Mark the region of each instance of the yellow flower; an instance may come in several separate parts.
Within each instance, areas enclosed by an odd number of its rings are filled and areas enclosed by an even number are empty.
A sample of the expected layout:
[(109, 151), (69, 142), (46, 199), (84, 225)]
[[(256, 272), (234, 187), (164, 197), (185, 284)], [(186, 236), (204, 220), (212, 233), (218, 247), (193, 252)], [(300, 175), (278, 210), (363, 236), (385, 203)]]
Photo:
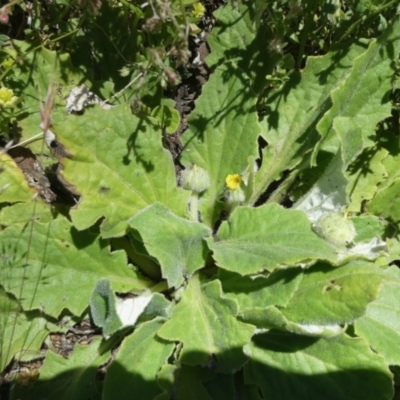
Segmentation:
[(1, 67), (6, 70), (11, 68), (14, 64), (14, 60), (10, 57), (8, 58), (7, 58), (1, 63)]
[(238, 174), (231, 174), (233, 175), (228, 175), (225, 180), (227, 188), (230, 190), (235, 190), (239, 188), (242, 180), (240, 175)]
[(205, 14), (205, 10), (206, 10), (203, 4), (199, 2), (195, 3), (192, 6), (191, 16), (195, 18), (201, 18)]
[(1, 87), (0, 90), (0, 107), (9, 108), (10, 108), (14, 106), (18, 98), (14, 96), (14, 92), (10, 89), (4, 88), (6, 87)]

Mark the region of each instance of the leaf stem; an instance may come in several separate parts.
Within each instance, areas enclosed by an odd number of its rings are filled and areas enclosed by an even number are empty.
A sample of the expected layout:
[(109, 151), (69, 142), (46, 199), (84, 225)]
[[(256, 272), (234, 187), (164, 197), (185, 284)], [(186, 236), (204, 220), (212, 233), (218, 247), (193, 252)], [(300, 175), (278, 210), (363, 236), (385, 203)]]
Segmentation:
[(197, 193), (193, 191), (189, 199), (189, 205), (191, 221), (192, 220), (197, 222), (198, 220), (198, 193)]

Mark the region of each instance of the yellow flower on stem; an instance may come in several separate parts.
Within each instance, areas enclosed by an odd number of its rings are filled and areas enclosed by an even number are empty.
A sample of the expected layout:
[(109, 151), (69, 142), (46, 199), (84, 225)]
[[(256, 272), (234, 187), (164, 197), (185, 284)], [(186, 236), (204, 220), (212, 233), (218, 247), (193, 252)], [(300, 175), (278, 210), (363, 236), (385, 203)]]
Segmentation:
[(199, 2), (195, 3), (192, 6), (191, 16), (195, 18), (202, 18), (205, 13), (206, 10), (203, 4)]
[(239, 174), (230, 174), (225, 178), (226, 188), (227, 188), (224, 193), (225, 201), (230, 205), (237, 205), (242, 203), (245, 199), (245, 193), (241, 187), (242, 179)]
[(13, 59), (10, 57), (8, 58), (7, 58), (1, 63), (1, 67), (5, 70), (12, 68), (15, 63)]
[(0, 90), (0, 108), (9, 108), (13, 107), (18, 99), (14, 94), (13, 90), (5, 88), (6, 87), (1, 87)]
[(231, 174), (227, 176), (225, 180), (226, 185), (229, 190), (236, 190), (240, 185), (242, 181), (241, 176), (238, 174)]

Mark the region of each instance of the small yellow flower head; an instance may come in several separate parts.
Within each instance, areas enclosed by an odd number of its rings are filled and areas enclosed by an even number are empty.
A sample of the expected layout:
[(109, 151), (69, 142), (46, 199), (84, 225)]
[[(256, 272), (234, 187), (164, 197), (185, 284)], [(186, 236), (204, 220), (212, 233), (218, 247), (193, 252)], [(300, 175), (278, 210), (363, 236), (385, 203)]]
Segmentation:
[(10, 89), (4, 88), (6, 87), (1, 87), (0, 90), (0, 107), (6, 108), (10, 108), (14, 106), (18, 98), (14, 96), (14, 92)]
[(10, 57), (6, 58), (1, 64), (1, 67), (6, 70), (11, 68), (14, 64), (15, 63), (13, 59)]
[(197, 2), (192, 5), (192, 7), (191, 16), (195, 18), (202, 18), (205, 13), (206, 10), (203, 4), (199, 2)]
[(231, 174), (233, 175), (228, 175), (225, 180), (226, 184), (226, 187), (230, 190), (236, 190), (239, 188), (242, 181), (241, 176), (238, 174)]

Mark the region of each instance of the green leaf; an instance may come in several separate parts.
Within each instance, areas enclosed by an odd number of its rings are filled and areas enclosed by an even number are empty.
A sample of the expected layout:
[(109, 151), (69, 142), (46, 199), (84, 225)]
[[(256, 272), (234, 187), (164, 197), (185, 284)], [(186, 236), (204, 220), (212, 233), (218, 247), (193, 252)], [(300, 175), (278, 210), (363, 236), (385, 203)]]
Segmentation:
[(352, 217), (351, 220), (356, 228), (357, 234), (355, 241), (360, 242), (364, 241), (365, 242), (369, 241), (377, 236), (383, 237), (385, 236), (389, 226), (388, 222), (382, 219), (372, 215), (361, 215), (356, 217)]
[(259, 307), (264, 308), (273, 305), (286, 306), (291, 297), (298, 287), (302, 279), (301, 268), (291, 268), (293, 269), (276, 270), (268, 276), (259, 275), (255, 276), (244, 276), (221, 269), (219, 271), (218, 276), (221, 281), (225, 297), (235, 301), (238, 303), (240, 311), (247, 308)]
[(382, 162), (388, 154), (387, 150), (383, 149), (366, 149), (349, 168), (346, 172), (346, 175), (349, 181), (347, 191), (350, 197), (350, 203), (347, 208), (347, 211), (352, 212), (359, 212), (363, 210), (362, 208), (366, 201), (371, 200), (375, 195), (377, 193), (379, 184), (387, 178), (387, 172)]
[(273, 329), (294, 333), (301, 335), (316, 337), (329, 337), (336, 336), (343, 333), (347, 329), (347, 325), (341, 326), (337, 324), (324, 324), (300, 323), (294, 322), (285, 317), (282, 310), (274, 306), (270, 306), (265, 308), (258, 307), (245, 309), (241, 312), (240, 317), (243, 321), (254, 325), (260, 328)]
[[(389, 98), (389, 93), (392, 87), (392, 80), (394, 75), (393, 60), (400, 51), (400, 40), (398, 33), (400, 26), (400, 18), (397, 14), (393, 19), (391, 24), (378, 39), (371, 41), (367, 50), (354, 60), (352, 71), (344, 83), (331, 93), (332, 101), (332, 107), (324, 116), (318, 124), (317, 128), (323, 138), (328, 138), (335, 130), (342, 140), (344, 158), (349, 162), (361, 149), (360, 139), (362, 139), (364, 147), (369, 147), (375, 143), (371, 140), (374, 136), (377, 123), (391, 114), (391, 104)], [(349, 127), (343, 118), (349, 118), (353, 127), (354, 135), (358, 136), (356, 144), (352, 141), (344, 140), (349, 134)], [(339, 122), (335, 122), (335, 118), (340, 118)], [(318, 148), (315, 149), (314, 158), (317, 153)]]
[(340, 150), (333, 158), (326, 168), (321, 170), (321, 173), (314, 185), (303, 197), (298, 200), (294, 207), (296, 209), (304, 211), (307, 215), (308, 219), (315, 224), (320, 218), (328, 213), (335, 212), (339, 212), (348, 204), (348, 197), (346, 192), (347, 182), (343, 172), (343, 163)]
[(229, 65), (230, 74), (235, 75), (240, 78), (244, 71), (246, 75), (251, 78), (250, 84), (252, 88), (257, 94), (261, 93), (267, 84), (267, 75), (272, 73), (277, 63), (282, 57), (282, 53), (271, 50), (266, 44), (274, 39), (275, 34), (272, 30), (269, 24), (257, 24), (254, 15), (256, 7), (255, 2), (240, 2), (236, 4), (226, 4), (218, 8), (214, 13), (214, 15), (218, 22), (211, 32), (207, 39), (211, 49), (211, 53), (207, 56), (206, 62), (211, 68), (216, 67), (228, 61), (234, 62)]
[(384, 217), (389, 220), (396, 221), (400, 221), (400, 199), (399, 195), (400, 191), (400, 177), (392, 182), (389, 186), (385, 185), (382, 189), (378, 191), (375, 197), (368, 203), (367, 208), (369, 212), (381, 217)]
[(159, 293), (153, 293), (151, 300), (145, 309), (140, 317), (140, 321), (144, 321), (148, 320), (153, 319), (158, 316), (166, 319), (170, 318), (172, 313), (173, 305), (170, 301), (165, 298), (165, 296)]
[(17, 167), (15, 162), (7, 153), (0, 153), (0, 202), (3, 203), (7, 202), (11, 203), (18, 202), (23, 202), (27, 203), (31, 202), (34, 195), (38, 192), (29, 186), (21, 169)]
[(67, 358), (49, 351), (47, 355), (44, 363), (40, 370), (40, 378), (32, 388), (26, 388), (18, 386), (12, 392), (12, 399), (23, 398), (27, 400), (41, 399), (46, 400), (54, 399), (65, 400), (69, 399), (84, 400), (90, 399), (97, 400), (101, 400), (101, 388), (97, 378), (98, 368), (107, 361), (110, 356), (110, 352), (101, 349), (102, 340), (96, 337), (91, 344), (85, 346), (78, 344), (75, 345), (74, 350), (71, 356)]
[(249, 80), (244, 71), (239, 77), (231, 74), (229, 64), (217, 68), (208, 81), (203, 87), (201, 95), (196, 102), (196, 107), (188, 119), (189, 129), (181, 138), (185, 149), (182, 154), (182, 160), (185, 165), (194, 164), (206, 170), (210, 176), (211, 186), (202, 196), (200, 209), (202, 213), (202, 221), (211, 227), (218, 218), (223, 206), (219, 200), (225, 187), (225, 178), (230, 174), (242, 173), (248, 165), (248, 156), (258, 157), (257, 140), (260, 130), (255, 109), (256, 99), (249, 86)]
[(143, 324), (131, 335), (124, 340), (113, 362), (107, 372), (104, 384), (104, 389), (103, 400), (116, 399), (122, 400), (127, 399), (132, 399), (132, 393), (140, 393), (140, 400), (151, 400), (161, 391), (156, 382), (157, 374), (162, 365), (164, 365), (174, 348), (174, 344), (168, 343), (157, 337), (156, 333), (164, 321), (160, 319), (156, 319)]
[(166, 105), (162, 105), (153, 109), (151, 115), (157, 119), (162, 127), (163, 127), (168, 134), (172, 134), (178, 129), (180, 122), (180, 116), (179, 112), (175, 109)]
[(223, 222), (217, 233), (215, 242), (207, 238), (207, 243), (214, 254), (214, 258), (220, 267), (244, 275), (252, 274), (265, 270), (271, 271), (281, 264), (293, 266), (301, 262), (309, 262), (318, 259), (325, 259), (334, 261), (336, 257), (333, 247), (321, 239), (311, 230), (311, 226), (305, 214), (300, 211), (287, 210), (276, 204), (269, 204), (257, 208), (239, 207), (235, 209), (228, 221)]
[(164, 393), (165, 398), (157, 396), (154, 400), (166, 400), (171, 399), (171, 395), (175, 400), (212, 400), (216, 397), (210, 397), (202, 382), (208, 375), (205, 368), (188, 366), (189, 365), (182, 365), (178, 368), (171, 365), (165, 365), (158, 375), (158, 383), (167, 390)]
[(301, 282), (286, 307), (282, 312), (285, 317), (292, 321), (304, 324), (322, 324), (320, 325), (350, 323), (364, 314), (368, 303), (377, 298), (384, 276), (382, 270), (366, 262), (351, 262), (338, 268), (322, 264), (318, 264), (305, 271)]
[(59, 139), (74, 156), (71, 160), (65, 158), (63, 175), (65, 179), (76, 187), (82, 197), (77, 207), (71, 211), (71, 218), (78, 230), (86, 229), (102, 217), (106, 217), (101, 226), (102, 237), (123, 236), (127, 227), (127, 220), (148, 205), (158, 201), (167, 205), (176, 215), (185, 216), (189, 194), (176, 186), (175, 172), (170, 153), (163, 149), (160, 135), (149, 121), (132, 115), (128, 106), (119, 106), (107, 111), (96, 108), (85, 112), (83, 116), (70, 116), (57, 129)]
[(18, 360), (27, 361), (38, 358), (43, 358), (43, 354), (40, 351), (44, 339), (49, 333), (51, 329), (59, 331), (59, 327), (48, 321), (39, 311), (35, 311), (26, 313), (21, 310), (16, 301), (12, 299), (5, 293), (4, 289), (0, 286), (0, 371), (1, 373), (14, 357)]
[(182, 363), (193, 365), (207, 365), (216, 357), (216, 371), (225, 373), (232, 372), (238, 369), (245, 363), (246, 359), (242, 351), (243, 345), (249, 341), (254, 331), (254, 327), (243, 323), (236, 320), (237, 306), (235, 302), (221, 297), (221, 287), (219, 281), (213, 281), (207, 284), (201, 284), (198, 275), (193, 275), (184, 293), (180, 302), (174, 309), (172, 318), (165, 323), (158, 333), (161, 338), (172, 341), (179, 341), (183, 343), (183, 348), (180, 359)]
[(43, 223), (47, 223), (56, 218), (58, 214), (65, 213), (65, 209), (62, 205), (59, 207), (54, 207), (44, 202), (37, 197), (30, 203), (24, 203), (26, 202), (17, 203), (1, 208), (0, 213), (0, 221), (3, 226), (8, 226), (15, 223), (21, 224), (25, 224), (31, 221), (40, 221)]
[[(93, 15), (85, 14), (84, 24), (80, 18), (69, 18), (70, 29), (75, 28), (73, 38), (67, 45), (74, 65), (78, 65), (85, 75), (98, 86), (110, 86), (115, 87), (115, 91), (123, 90), (122, 96), (117, 97), (123, 101), (133, 102), (139, 87), (131, 84), (130, 79), (135, 81), (139, 75), (139, 71), (135, 68), (135, 73), (129, 77), (119, 73), (128, 63), (128, 68), (136, 61), (141, 58), (142, 46), (142, 34), (141, 29), (130, 29), (132, 23), (137, 24), (127, 17), (130, 8), (134, 19), (145, 17), (143, 9), (127, 2), (122, 8), (113, 3), (103, 2)], [(141, 94), (151, 85), (150, 72), (147, 68), (147, 73), (142, 76), (141, 82), (143, 86)]]
[(240, 317), (245, 322), (255, 325), (260, 328), (277, 329), (312, 336), (334, 336), (340, 334), (343, 330), (343, 326), (364, 315), (367, 307), (370, 302), (377, 298), (380, 287), (385, 278), (383, 271), (375, 266), (365, 263), (350, 263), (339, 267), (335, 267), (319, 264), (305, 271), (297, 276), (297, 284), (291, 296), (287, 301), (284, 307), (280, 305), (263, 307), (263, 304), (255, 304), (241, 310)]
[(0, 34), (0, 47), (3, 47), (5, 43), (9, 40), (9, 37), (3, 34)]
[(357, 122), (357, 120), (352, 117), (345, 117), (337, 116), (333, 121), (333, 128), (337, 133), (341, 140), (343, 164), (346, 169), (352, 160), (361, 153), (364, 144), (362, 134), (361, 128)]
[(211, 398), (211, 399), (226, 400), (230, 400), (235, 398), (235, 386), (237, 379), (234, 383), (233, 375), (229, 374), (215, 374), (211, 380), (204, 382), (204, 385)]
[(400, 350), (398, 345), (400, 338), (400, 277), (398, 267), (391, 268), (397, 277), (398, 281), (384, 284), (380, 292), (378, 299), (368, 305), (365, 316), (357, 320), (354, 326), (356, 334), (366, 339), (372, 348), (384, 357), (387, 365), (400, 365)]
[[(66, 115), (65, 100), (72, 88), (81, 84), (87, 82), (82, 72), (72, 66), (70, 54), (53, 51), (47, 49), (43, 46), (39, 46), (35, 48), (23, 41), (13, 40), (12, 45), (12, 49), (17, 51), (20, 62), (17, 62), (14, 68), (18, 73), (14, 74), (12, 81), (10, 83), (10, 88), (14, 88), (16, 95), (21, 96), (23, 109), (24, 109), (23, 118), (18, 122), (21, 129), (22, 140), (27, 139), (41, 132), (40, 125), (41, 121), (40, 108), (41, 103), (45, 101), (50, 86), (54, 84), (54, 106), (51, 112), (51, 118), (53, 125), (59, 123), (65, 119)], [(29, 145), (33, 152), (38, 153), (43, 153), (43, 144), (41, 140), (37, 140)], [(21, 93), (21, 87), (25, 88)], [(46, 145), (44, 147), (47, 153)]]
[[(365, 50), (365, 44), (357, 43), (351, 46), (345, 45), (333, 46), (326, 56), (307, 57), (307, 64), (303, 71), (293, 73), (284, 85), (269, 96), (268, 103), (267, 116), (260, 122), (263, 128), (262, 135), (269, 144), (263, 154), (263, 163), (256, 177), (254, 192), (250, 200), (250, 204), (254, 204), (270, 183), (279, 178), (280, 174), (287, 169), (291, 169), (304, 160), (306, 154), (312, 151), (319, 139), (315, 129), (317, 123), (331, 105), (330, 91), (343, 84), (350, 72), (353, 65), (353, 60)], [(340, 69), (331, 67), (340, 62)], [(333, 148), (333, 153), (337, 152), (337, 145)]]
[(143, 240), (145, 246), (150, 255), (156, 257), (160, 263), (163, 278), (167, 279), (169, 287), (179, 287), (183, 282), (184, 278), (189, 277), (197, 270), (204, 267), (206, 258), (208, 251), (207, 246), (203, 239), (207, 237), (211, 236), (211, 230), (202, 224), (184, 219), (175, 215), (165, 206), (159, 203), (155, 203), (144, 210), (128, 221), (129, 225), (137, 230), (140, 234)]
[(319, 400), (323, 399), (332, 400), (342, 399), (363, 400), (389, 400), (393, 397), (392, 378), (391, 373), (381, 357), (372, 351), (364, 340), (359, 338), (351, 338), (344, 335), (331, 339), (319, 339), (272, 331), (265, 334), (255, 336), (251, 344), (245, 347), (250, 360), (244, 367), (246, 383), (253, 383), (259, 386), (265, 399), (277, 398), (281, 400)]
[[(400, 202), (398, 198), (398, 194), (400, 189), (400, 171), (399, 167), (400, 159), (400, 153), (398, 150), (399, 142), (397, 137), (392, 135), (391, 132), (382, 144), (385, 150), (390, 153), (382, 160), (382, 166), (378, 164), (379, 168), (383, 167), (386, 172), (385, 177), (386, 178), (379, 186), (375, 196), (367, 205), (368, 211), (380, 217), (385, 217), (389, 220), (396, 221), (400, 220)], [(362, 178), (356, 170), (354, 176), (356, 178)], [(378, 169), (376, 175), (379, 176), (379, 171)], [(377, 182), (377, 178), (373, 181)]]
[(103, 335), (107, 338), (108, 337), (123, 325), (116, 312), (115, 297), (108, 279), (100, 279), (96, 284), (95, 288), (91, 294), (90, 303), (91, 316), (95, 325), (102, 328)]
[(93, 288), (98, 280), (106, 276), (112, 284), (115, 290), (120, 292), (139, 291), (151, 285), (151, 283), (133, 271), (132, 267), (126, 263), (126, 257), (123, 251), (111, 252), (107, 240), (100, 239), (98, 231), (94, 228), (84, 231), (77, 231), (75, 227), (63, 217), (59, 217), (48, 223), (35, 222), (24, 225), (20, 224), (14, 224), (1, 232), (0, 238), (3, 248), (2, 257), (7, 260), (7, 264), (3, 263), (0, 269), (0, 280), (7, 291), (19, 296), (20, 290), (23, 290), (22, 305), (25, 310), (40, 308), (47, 314), (57, 317), (64, 308), (68, 308), (74, 315), (81, 315), (87, 306)]

